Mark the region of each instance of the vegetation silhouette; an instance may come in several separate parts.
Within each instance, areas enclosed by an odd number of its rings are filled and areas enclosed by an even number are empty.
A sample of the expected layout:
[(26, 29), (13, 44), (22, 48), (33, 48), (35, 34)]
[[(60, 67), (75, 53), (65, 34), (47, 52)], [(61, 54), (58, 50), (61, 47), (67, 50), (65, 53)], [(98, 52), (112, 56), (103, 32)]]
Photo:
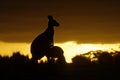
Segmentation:
[(14, 52), (12, 56), (10, 58), (10, 63), (14, 65), (15, 64), (26, 64), (30, 62), (29, 57), (27, 56), (21, 55), (20, 52)]
[[(36, 37), (33, 41), (31, 45), (32, 60), (33, 62), (37, 62), (37, 60), (43, 58), (41, 57), (46, 56), (49, 62), (50, 61), (53, 60), (51, 58), (53, 57), (48, 55), (50, 54), (49, 51), (51, 48), (52, 50), (57, 48), (52, 48), (54, 45), (54, 38), (53, 40), (54, 34), (54, 26), (59, 26), (59, 23), (55, 20), (54, 20), (52, 16), (48, 16), (48, 20), (49, 20), (47, 29), (41, 34)], [(57, 57), (58, 59), (58, 56)]]
[(116, 64), (120, 65), (120, 52), (119, 51), (115, 51), (115, 54), (113, 53), (114, 54), (113, 59), (114, 64)]
[(73, 64), (78, 66), (79, 65), (87, 65), (91, 64), (91, 62), (90, 58), (88, 58), (83, 55), (78, 55), (72, 58), (72, 60)]
[[(0, 56), (0, 72), (2, 77), (0, 79), (20, 79), (38, 79), (53, 80), (70, 79), (70, 80), (82, 79), (86, 80), (91, 79), (99, 80), (104, 79), (116, 79), (116, 78), (120, 79), (119, 77), (120, 67), (120, 53), (119, 51), (113, 52), (104, 52), (104, 51), (100, 53), (96, 53), (95, 51), (95, 54), (100, 54), (100, 56), (95, 58), (98, 58), (95, 62), (90, 59), (90, 58), (83, 54), (79, 55), (76, 56), (72, 58), (73, 63), (69, 63), (63, 64), (55, 62), (51, 64), (49, 63), (44, 63), (32, 64), (31, 60), (27, 57), (29, 56), (20, 55), (22, 54), (19, 52), (14, 52), (12, 56), (10, 57), (4, 56)], [(60, 53), (62, 54), (62, 50), (58, 47), (54, 47), (60, 49)], [(54, 57), (56, 57), (57, 56), (55, 52)], [(53, 51), (58, 49), (52, 49), (54, 50)], [(63, 56), (64, 55), (59, 55), (59, 56)], [(53, 57), (53, 53), (52, 53), (52, 57)], [(112, 60), (112, 61), (110, 60), (111, 58)]]
[(111, 64), (113, 60), (112, 57), (112, 55), (107, 52), (101, 52), (103, 53), (99, 55), (98, 58), (98, 63), (103, 64)]

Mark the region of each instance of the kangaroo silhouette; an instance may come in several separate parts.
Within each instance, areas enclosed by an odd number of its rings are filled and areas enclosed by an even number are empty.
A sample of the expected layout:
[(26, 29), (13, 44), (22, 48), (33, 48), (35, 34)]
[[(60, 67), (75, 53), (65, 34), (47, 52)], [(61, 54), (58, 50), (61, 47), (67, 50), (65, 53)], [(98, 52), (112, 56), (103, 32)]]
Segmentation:
[(48, 16), (48, 21), (49, 19), (48, 24), (48, 26), (46, 30), (41, 34), (36, 37), (33, 41), (31, 45), (32, 60), (34, 61), (38, 61), (37, 60), (42, 58), (43, 56), (47, 56), (48, 60), (49, 59), (47, 55), (48, 54), (48, 50), (54, 46), (54, 40), (53, 42), (54, 38), (53, 40), (54, 34), (54, 26), (59, 26), (59, 23), (55, 20), (54, 20), (52, 16)]
[[(47, 55), (49, 58), (49, 63), (66, 63), (65, 58), (63, 54), (64, 54), (64, 52), (62, 48), (58, 46), (52, 46), (54, 47), (50, 48), (47, 54)], [(57, 58), (57, 60), (54, 59)]]

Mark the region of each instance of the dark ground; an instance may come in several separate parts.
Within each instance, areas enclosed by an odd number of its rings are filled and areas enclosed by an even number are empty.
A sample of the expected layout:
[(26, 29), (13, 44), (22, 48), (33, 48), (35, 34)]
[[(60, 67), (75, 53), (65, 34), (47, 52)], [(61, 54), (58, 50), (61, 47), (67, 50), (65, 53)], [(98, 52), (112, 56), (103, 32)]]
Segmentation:
[(26, 80), (24, 79), (33, 80), (106, 80), (110, 79), (115, 80), (117, 79), (118, 80), (120, 79), (120, 66), (118, 65), (100, 65), (96, 64), (88, 65), (82, 65), (76, 66), (72, 64), (16, 64), (12, 65), (8, 64), (4, 64), (0, 66), (0, 73), (1, 79), (5, 80), (8, 79), (8, 80), (13, 79), (18, 80), (16, 79)]

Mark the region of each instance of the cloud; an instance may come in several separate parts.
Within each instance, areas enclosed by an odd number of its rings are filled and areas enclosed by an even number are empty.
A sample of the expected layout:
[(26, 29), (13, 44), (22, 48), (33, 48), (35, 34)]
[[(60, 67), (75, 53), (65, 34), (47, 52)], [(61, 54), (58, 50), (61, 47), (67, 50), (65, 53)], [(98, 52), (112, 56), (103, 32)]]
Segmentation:
[(41, 33), (46, 29), (47, 25), (47, 16), (48, 14), (52, 14), (60, 23), (60, 27), (56, 29), (55, 30), (55, 41), (58, 42), (63, 42), (73, 40), (80, 42), (87, 42), (85, 43), (92, 42), (98, 42), (100, 41), (109, 43), (110, 42), (118, 42), (120, 41), (119, 37), (119, 32), (120, 26), (119, 28), (120, 23), (119, 18), (120, 18), (119, 14), (120, 14), (119, 8), (120, 10), (120, 5), (118, 5), (119, 1), (118, 2), (114, 1), (106, 1), (108, 0), (102, 1), (97, 1), (95, 0), (91, 1), (87, 0), (83, 1), (79, 0), (72, 1), (74, 0), (57, 1), (53, 0), (27, 0), (22, 0), (18, 1), (14, 0), (8, 1), (10, 0), (3, 0), (1, 1), (0, 2), (0, 10), (1, 8), (0, 17), (0, 40), (4, 41), (21, 42), (27, 41), (29, 42), (33, 40), (37, 35)]

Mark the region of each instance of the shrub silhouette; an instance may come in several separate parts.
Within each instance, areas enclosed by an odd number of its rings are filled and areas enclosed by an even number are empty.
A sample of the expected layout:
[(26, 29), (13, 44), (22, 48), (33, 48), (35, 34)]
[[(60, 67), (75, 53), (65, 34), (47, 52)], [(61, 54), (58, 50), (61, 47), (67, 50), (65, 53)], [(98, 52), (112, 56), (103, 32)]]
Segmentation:
[(91, 60), (88, 58), (82, 55), (78, 55), (72, 58), (73, 65), (74, 64), (75, 65), (87, 65), (91, 63)]
[(113, 53), (116, 55), (113, 56), (113, 60), (115, 64), (119, 64), (120, 66), (120, 52)]
[(14, 52), (12, 56), (10, 58), (10, 63), (13, 64), (25, 64), (29, 63), (30, 60), (29, 60), (28, 56), (21, 55), (20, 52)]
[(109, 64), (113, 63), (113, 59), (111, 54), (107, 52), (102, 52), (98, 57), (98, 63), (103, 64)]
[(8, 64), (10, 59), (9, 58), (8, 56), (3, 56), (5, 57), (0, 56), (0, 62), (1, 66), (3, 64)]

